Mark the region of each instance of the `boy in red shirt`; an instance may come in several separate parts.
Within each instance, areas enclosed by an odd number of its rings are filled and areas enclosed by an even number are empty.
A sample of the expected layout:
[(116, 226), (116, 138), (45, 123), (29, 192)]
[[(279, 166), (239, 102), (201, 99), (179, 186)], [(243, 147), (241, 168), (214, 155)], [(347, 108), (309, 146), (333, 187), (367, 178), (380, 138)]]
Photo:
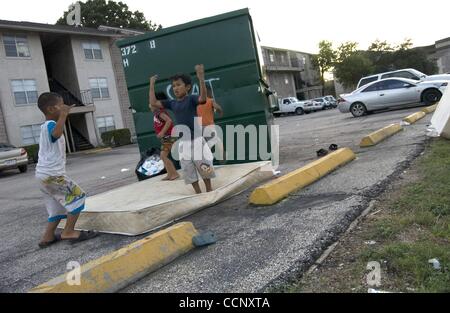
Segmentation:
[(163, 108), (156, 109), (152, 107), (151, 108), (154, 115), (154, 124), (153, 124), (155, 132), (162, 143), (160, 156), (163, 161), (165, 168), (167, 172), (167, 176), (162, 180), (175, 180), (180, 177), (173, 163), (169, 158), (170, 151), (177, 138), (171, 137), (173, 127), (173, 123), (171, 118)]

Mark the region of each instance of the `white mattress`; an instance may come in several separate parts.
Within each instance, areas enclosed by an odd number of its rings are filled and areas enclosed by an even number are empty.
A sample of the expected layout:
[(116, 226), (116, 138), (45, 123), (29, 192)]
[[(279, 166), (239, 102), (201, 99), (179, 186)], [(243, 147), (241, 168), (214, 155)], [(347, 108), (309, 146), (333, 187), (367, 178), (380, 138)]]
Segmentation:
[(435, 129), (440, 136), (445, 138), (450, 139), (450, 85), (444, 93), (432, 117), (431, 121), (431, 125), (433, 129)]
[[(87, 198), (85, 211), (82, 212), (76, 226), (80, 230), (94, 230), (102, 232), (134, 236), (157, 229), (193, 213), (231, 197), (247, 189), (251, 186), (273, 176), (271, 162), (255, 162), (243, 164), (219, 166), (215, 167), (217, 177), (212, 180), (213, 192), (196, 195), (191, 185), (186, 185), (182, 179), (174, 181), (162, 181), (163, 175), (119, 188)], [(204, 185), (201, 180), (200, 184), (204, 192)], [(64, 227), (63, 221), (59, 227)]]

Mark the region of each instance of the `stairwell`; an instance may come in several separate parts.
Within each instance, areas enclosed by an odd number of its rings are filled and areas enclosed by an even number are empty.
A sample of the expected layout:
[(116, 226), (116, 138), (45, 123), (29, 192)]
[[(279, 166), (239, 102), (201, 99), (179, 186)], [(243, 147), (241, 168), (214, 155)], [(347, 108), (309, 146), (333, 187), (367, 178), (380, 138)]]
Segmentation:
[(77, 152), (78, 151), (82, 151), (92, 149), (95, 147), (76, 129), (77, 128), (72, 127), (72, 135)]
[(57, 93), (63, 98), (65, 104), (68, 105), (72, 105), (74, 104), (78, 106), (84, 105), (82, 101), (66, 88), (58, 81), (53, 78), (49, 78), (49, 83), (50, 91)]
[[(50, 91), (57, 93), (63, 98), (65, 104), (68, 105), (84, 106), (84, 105), (93, 103), (91, 98), (87, 93), (88, 91), (79, 91), (80, 96), (75, 95), (64, 86), (57, 80), (53, 78), (49, 78), (49, 83)], [(87, 138), (83, 136), (81, 132), (72, 124), (71, 127), (72, 135), (76, 151), (82, 151), (87, 150), (95, 148), (94, 147)]]

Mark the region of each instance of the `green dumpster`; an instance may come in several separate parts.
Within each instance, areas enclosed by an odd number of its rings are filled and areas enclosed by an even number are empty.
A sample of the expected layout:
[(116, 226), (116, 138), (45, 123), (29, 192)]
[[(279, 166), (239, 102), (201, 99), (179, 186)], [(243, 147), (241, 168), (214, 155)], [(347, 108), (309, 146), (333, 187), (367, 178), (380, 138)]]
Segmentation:
[[(198, 82), (195, 76), (194, 66), (201, 63), (205, 65), (206, 84), (212, 87), (215, 100), (223, 107), (224, 115), (221, 119), (216, 117), (216, 124), (220, 126), (224, 134), (224, 146), (231, 163), (238, 163), (270, 159), (270, 134), (267, 134), (271, 123), (271, 117), (267, 86), (263, 83), (257, 44), (251, 18), (247, 8), (211, 17), (121, 40), (117, 44), (121, 50), (123, 63), (131, 105), (134, 110), (134, 118), (139, 148), (141, 152), (161, 145), (153, 129), (153, 116), (148, 106), (149, 77), (155, 74), (159, 76), (156, 86), (156, 93), (172, 99), (170, 77), (179, 72), (190, 74), (193, 80), (192, 93), (198, 93)], [(250, 143), (254, 143), (256, 139), (248, 134), (256, 129), (258, 136), (257, 148), (250, 147)], [(245, 147), (242, 147), (242, 132), (232, 132), (233, 128), (248, 131), (245, 136)], [(265, 141), (262, 150), (259, 146)]]

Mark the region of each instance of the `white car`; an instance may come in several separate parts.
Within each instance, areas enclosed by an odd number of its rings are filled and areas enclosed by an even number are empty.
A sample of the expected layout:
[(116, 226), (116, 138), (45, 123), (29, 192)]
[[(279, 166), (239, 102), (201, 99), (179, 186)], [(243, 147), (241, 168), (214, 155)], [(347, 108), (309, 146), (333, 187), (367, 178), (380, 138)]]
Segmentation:
[(28, 154), (24, 148), (17, 148), (9, 144), (5, 143), (0, 143), (0, 171), (12, 169), (19, 169), (20, 172), (23, 173), (27, 171), (28, 158)]
[(450, 74), (427, 75), (419, 71), (414, 69), (408, 68), (409, 69), (404, 69), (372, 75), (364, 77), (358, 82), (357, 89), (369, 83), (383, 79), (390, 78), (402, 78), (411, 79), (417, 81), (423, 81), (446, 80), (450, 80)]
[(349, 94), (342, 94), (338, 100), (338, 107), (341, 113), (346, 113), (350, 112), (353, 116), (358, 117), (372, 111), (389, 108), (402, 107), (411, 104), (423, 103), (429, 105), (438, 102), (448, 84), (448, 81), (430, 81), (418, 82), (413, 80), (400, 78), (393, 78), (391, 79), (383, 79), (363, 86)]
[(289, 97), (285, 98), (279, 99), (278, 107), (279, 108), (272, 113), (276, 116), (277, 116), (284, 113), (288, 114), (289, 113), (294, 113), (298, 115), (302, 115), (306, 112), (307, 113), (313, 110), (313, 109), (309, 104), (313, 102), (309, 101), (299, 101), (297, 98), (293, 97)]

